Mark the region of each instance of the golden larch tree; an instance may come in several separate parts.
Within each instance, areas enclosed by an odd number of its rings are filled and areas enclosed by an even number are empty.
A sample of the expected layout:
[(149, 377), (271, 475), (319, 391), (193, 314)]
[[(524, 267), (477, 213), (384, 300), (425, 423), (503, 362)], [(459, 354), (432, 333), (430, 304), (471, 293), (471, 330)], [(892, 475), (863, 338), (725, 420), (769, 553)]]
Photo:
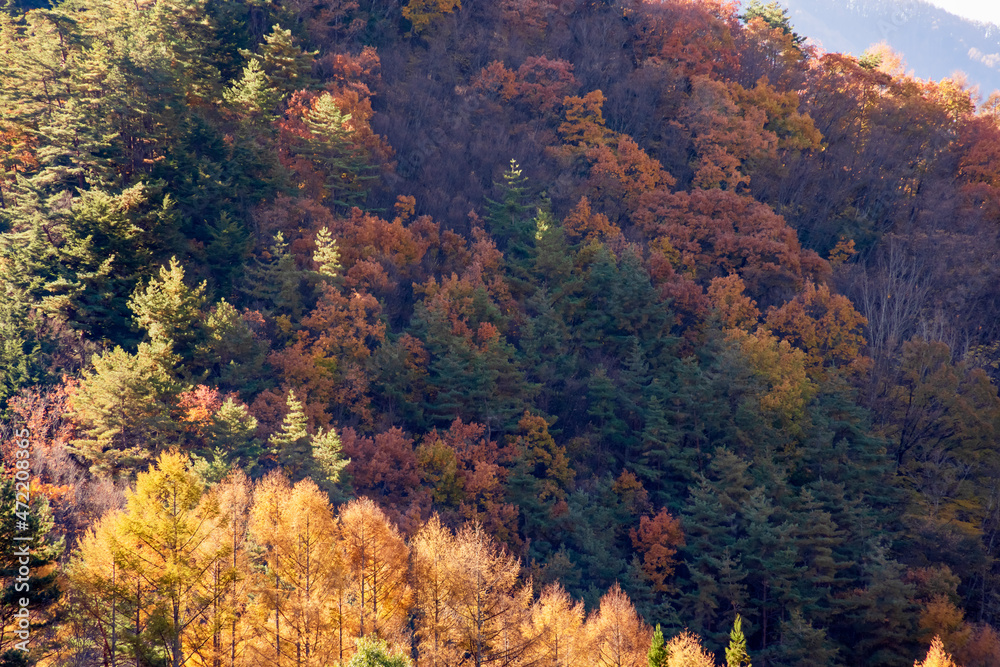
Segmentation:
[(442, 667), (460, 662), (459, 637), (457, 619), (450, 606), (453, 586), (450, 568), (455, 546), (455, 538), (451, 530), (441, 524), (439, 517), (435, 513), (411, 540), (412, 578), (417, 644), (422, 664), (432, 667)]
[(666, 643), (667, 655), (666, 667), (715, 667), (715, 662), (711, 654), (705, 651), (700, 642), (700, 638), (692, 633), (685, 631)]
[(532, 606), (523, 634), (532, 640), (527, 649), (524, 658), (525, 663), (545, 667), (567, 667), (584, 663), (591, 653), (584, 627), (585, 613), (582, 602), (574, 602), (560, 584), (554, 582), (543, 589), (539, 598)]
[(513, 645), (514, 628), (519, 628), (524, 608), (524, 590), (518, 591), (519, 562), (517, 558), (507, 553), (476, 523), (463, 528), (457, 535), (451, 568), (453, 589), (450, 604), (459, 624), (462, 650), (471, 656), (471, 663), (476, 667), (509, 663), (514, 653), (518, 652), (524, 647)]
[(628, 597), (617, 583), (602, 597), (598, 610), (588, 619), (587, 626), (593, 645), (594, 664), (600, 667), (644, 667), (647, 663), (647, 652), (650, 642), (651, 632), (649, 627), (640, 619)]
[(360, 498), (347, 505), (340, 514), (339, 521), (348, 567), (354, 581), (354, 608), (357, 619), (359, 636), (363, 637), (370, 633), (389, 641), (401, 637), (411, 605), (411, 593), (407, 579), (409, 550), (396, 527), (373, 501), (367, 498)]
[(935, 636), (932, 642), (927, 655), (923, 661), (915, 661), (914, 667), (958, 667), (949, 654), (945, 652), (941, 638), (939, 636)]

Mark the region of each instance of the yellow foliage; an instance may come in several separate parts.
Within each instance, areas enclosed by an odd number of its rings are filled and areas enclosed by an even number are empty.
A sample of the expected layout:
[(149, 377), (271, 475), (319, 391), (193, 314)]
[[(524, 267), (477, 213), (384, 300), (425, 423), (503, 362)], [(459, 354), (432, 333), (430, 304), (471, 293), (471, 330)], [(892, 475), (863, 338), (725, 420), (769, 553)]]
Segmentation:
[(454, 585), (451, 574), (455, 548), (455, 538), (450, 530), (441, 523), (436, 513), (422, 527), (411, 542), (415, 592), (416, 630), (421, 664), (433, 667), (461, 663), (462, 652), (459, 648), (461, 627), (458, 620), (448, 606)]
[(972, 628), (964, 619), (964, 613), (945, 594), (939, 594), (925, 604), (920, 614), (919, 623), (921, 630), (926, 631), (925, 637), (933, 634), (941, 639), (950, 649), (954, 651), (968, 643), (972, 634)]
[(666, 645), (668, 656), (666, 663), (667, 667), (715, 667), (714, 658), (701, 646), (699, 636), (686, 631), (670, 640)]
[(758, 323), (760, 313), (755, 301), (745, 294), (745, 282), (736, 274), (731, 274), (725, 277), (719, 277), (713, 278), (708, 289), (708, 296), (724, 325), (729, 328), (750, 329)]
[(348, 504), (340, 513), (339, 524), (347, 567), (355, 584), (354, 603), (359, 636), (372, 632), (383, 638), (394, 640), (402, 638), (412, 599), (412, 592), (407, 580), (407, 565), (410, 552), (396, 527), (373, 501), (367, 498), (360, 498)]
[[(328, 497), (308, 478), (293, 485), (277, 472), (252, 485), (240, 471), (209, 489), (192, 470), (185, 454), (163, 454), (152, 469), (139, 475), (124, 510), (111, 510), (83, 536), (67, 572), (79, 610), (105, 649), (105, 662), (125, 663), (133, 646), (123, 639), (128, 633), (168, 653), (173, 663), (199, 667), (222, 664), (238, 666), (291, 663), (306, 666), (346, 664), (354, 654), (356, 640), (370, 634), (386, 641), (396, 653), (417, 644), (422, 666), (443, 667), (464, 661), (493, 664), (517, 655), (517, 664), (545, 667), (646, 667), (651, 632), (617, 583), (601, 600), (599, 609), (586, 618), (583, 603), (573, 600), (559, 584), (547, 585), (533, 602), (531, 581), (520, 580), (520, 562), (478, 526), (470, 523), (455, 534), (434, 515), (407, 544), (382, 510), (366, 497), (347, 504), (336, 517)], [(659, 524), (646, 520), (632, 539), (661, 548), (644, 550), (656, 556), (661, 570), (681, 540), (676, 522), (663, 511)], [(695, 636), (686, 633), (672, 640), (669, 667), (706, 667), (713, 664)], [(632, 475), (622, 475), (613, 490), (624, 498), (643, 490)]]
[(461, 0), (411, 0), (402, 11), (403, 16), (411, 22), (413, 33), (421, 32), (428, 27), (431, 21), (461, 8)]
[(829, 252), (828, 260), (833, 267), (849, 260), (853, 255), (857, 254), (854, 239), (849, 239), (841, 238), (835, 247)]
[(768, 331), (761, 329), (753, 333), (738, 329), (732, 329), (727, 332), (728, 339), (734, 341), (759, 378), (765, 382), (767, 390), (760, 398), (760, 409), (766, 413), (775, 414), (787, 421), (793, 422), (804, 416), (806, 403), (815, 395), (816, 386), (809, 378), (807, 372), (807, 358), (804, 352), (794, 347), (787, 341), (778, 339)]
[(630, 600), (616, 583), (612, 589), (602, 597), (598, 611), (586, 622), (593, 642), (592, 648), (594, 659), (593, 663), (599, 667), (645, 667), (647, 663), (646, 656), (651, 634), (648, 627), (637, 614)]
[(553, 667), (567, 667), (585, 662), (588, 652), (584, 622), (585, 613), (583, 603), (573, 601), (561, 585), (555, 583), (548, 586), (543, 590), (539, 599), (531, 608), (529, 617), (525, 620), (522, 635), (535, 638), (528, 646), (524, 661), (529, 664), (549, 665)]
[(737, 84), (734, 85), (736, 103), (746, 112), (750, 109), (758, 109), (763, 111), (767, 119), (764, 130), (774, 133), (777, 138), (777, 147), (782, 149), (799, 150), (815, 150), (821, 147), (822, 135), (815, 125), (811, 117), (798, 111), (800, 104), (799, 95), (794, 91), (779, 93), (764, 76), (752, 89), (745, 89)]
[[(220, 510), (218, 494), (207, 491), (188, 465), (187, 455), (165, 452), (148, 471), (138, 474), (134, 491), (126, 491), (126, 510), (110, 512), (85, 536), (69, 570), (70, 582), (87, 597), (84, 610), (105, 638), (115, 638), (119, 626), (130, 628), (143, 641), (162, 649), (175, 664), (202, 664), (194, 655), (204, 646), (205, 634), (217, 630), (226, 613), (235, 612), (234, 603), (225, 595), (238, 573), (234, 571), (231, 542), (227, 537), (228, 517)], [(124, 650), (125, 641), (112, 641), (111, 654)], [(121, 608), (133, 607), (128, 619), (120, 617)]]
[(951, 656), (944, 651), (943, 644), (939, 636), (935, 636), (932, 642), (928, 653), (924, 661), (916, 661), (913, 667), (959, 667), (953, 660)]

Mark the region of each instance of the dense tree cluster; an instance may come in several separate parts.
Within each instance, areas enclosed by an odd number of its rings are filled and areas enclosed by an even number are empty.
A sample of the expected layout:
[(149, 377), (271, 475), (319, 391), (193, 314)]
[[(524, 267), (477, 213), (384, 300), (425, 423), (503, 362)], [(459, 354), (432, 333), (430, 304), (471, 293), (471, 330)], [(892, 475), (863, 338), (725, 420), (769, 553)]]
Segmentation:
[[(910, 79), (890, 52), (854, 58), (810, 48), (775, 3), (738, 6), (714, 0), (323, 0), (64, 0), (48, 8), (9, 2), (0, 16), (0, 538), (8, 534), (19, 428), (30, 429), (35, 636), (30, 656), (12, 653), (12, 616), (0, 616), (0, 664), (159, 664), (544, 665), (814, 665), (992, 665), (1000, 662), (1000, 465), (998, 461), (1000, 337), (995, 255), (1000, 249), (1000, 96), (981, 100), (959, 80)], [(4, 601), (12, 595), (15, 570), (0, 550)]]
[(418, 654), (420, 662), (436, 665), (564, 664), (627, 665), (642, 657), (648, 643), (648, 630), (619, 586), (607, 592), (594, 612), (586, 616), (582, 603), (574, 603), (559, 584), (548, 584), (535, 599), (531, 580), (521, 580), (519, 560), (504, 549), (476, 523), (453, 533), (434, 515), (406, 542), (382, 510), (368, 498), (351, 501), (335, 514), (326, 493), (308, 478), (293, 485), (279, 472), (251, 484), (243, 472), (232, 473), (210, 490), (180, 452), (162, 455), (146, 473), (140, 473), (123, 509), (109, 512), (83, 536), (66, 570), (72, 593), (63, 629), (75, 638), (56, 651), (59, 660), (182, 665), (302, 665), (355, 664), (376, 649)]

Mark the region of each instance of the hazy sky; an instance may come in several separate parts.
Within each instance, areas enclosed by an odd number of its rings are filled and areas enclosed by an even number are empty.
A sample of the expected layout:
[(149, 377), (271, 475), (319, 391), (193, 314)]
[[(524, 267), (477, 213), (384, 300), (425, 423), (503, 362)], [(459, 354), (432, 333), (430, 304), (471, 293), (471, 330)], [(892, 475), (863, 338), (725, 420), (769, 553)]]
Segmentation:
[(975, 20), (995, 23), (1000, 26), (1000, 2), (996, 0), (927, 0), (932, 4), (958, 15)]

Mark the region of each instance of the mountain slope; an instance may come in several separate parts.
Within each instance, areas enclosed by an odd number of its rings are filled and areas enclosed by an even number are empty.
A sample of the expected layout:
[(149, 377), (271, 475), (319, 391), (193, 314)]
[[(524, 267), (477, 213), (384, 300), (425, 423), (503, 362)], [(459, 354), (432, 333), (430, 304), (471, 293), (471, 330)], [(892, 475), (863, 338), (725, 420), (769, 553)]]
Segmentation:
[(907, 67), (919, 78), (937, 80), (950, 76), (958, 69), (968, 76), (970, 84), (978, 85), (984, 100), (993, 91), (1000, 89), (1000, 27), (964, 19), (920, 0), (782, 0), (781, 4), (788, 9), (797, 32), (808, 37), (827, 51), (850, 53), (858, 57), (872, 44), (885, 41), (896, 51), (902, 54)]

